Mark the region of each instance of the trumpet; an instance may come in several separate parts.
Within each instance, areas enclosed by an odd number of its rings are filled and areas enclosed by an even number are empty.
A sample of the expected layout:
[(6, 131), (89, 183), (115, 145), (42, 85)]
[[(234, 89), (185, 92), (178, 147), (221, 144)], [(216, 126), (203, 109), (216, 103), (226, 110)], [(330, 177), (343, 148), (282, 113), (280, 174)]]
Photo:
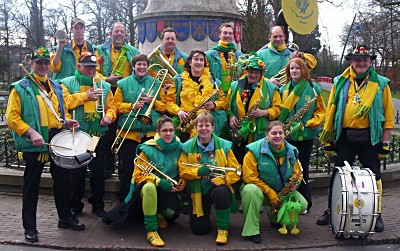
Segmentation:
[[(104, 103), (105, 89), (103, 89), (101, 77), (97, 76), (96, 75), (93, 79), (93, 90), (96, 92), (100, 91), (99, 97), (96, 101), (96, 111), (97, 113), (101, 113), (103, 118), (105, 115), (105, 110)], [(100, 81), (100, 86), (101, 87), (97, 88), (97, 83), (99, 83)]]
[(194, 164), (183, 162), (182, 163), (183, 165), (195, 167), (201, 167), (205, 165), (212, 171), (211, 176), (214, 177), (218, 177), (225, 178), (226, 176), (226, 172), (230, 171), (234, 172), (239, 176), (241, 176), (241, 171), (242, 169), (240, 165), (239, 166), (238, 168), (222, 167), (216, 166), (209, 164)]
[[(175, 185), (178, 185), (178, 182), (171, 178), (167, 175), (161, 171), (156, 167), (155, 163), (146, 161), (146, 160), (142, 158), (138, 155), (136, 155), (136, 157), (134, 160), (134, 166), (139, 168), (141, 171), (142, 175), (147, 176), (152, 176), (157, 177), (157, 175), (153, 173), (153, 171), (157, 172), (160, 175)], [(146, 165), (144, 166), (140, 164), (137, 163), (138, 160), (144, 161)]]
[[(150, 125), (152, 124), (152, 120), (150, 116), (150, 113), (153, 107), (160, 90), (166, 80), (166, 79), (168, 75), (168, 70), (166, 69), (162, 69), (157, 72), (156, 79), (154, 80), (160, 80), (160, 86), (154, 96), (154, 97), (145, 114), (138, 115), (137, 118), (141, 123), (146, 125)], [(148, 68), (150, 68), (154, 65), (152, 65)]]
[(118, 56), (113, 68), (110, 74), (110, 75), (123, 76), (123, 72), (122, 72), (125, 65), (127, 61), (128, 61), (126, 56), (125, 55), (128, 49), (129, 48), (127, 48), (123, 46), (120, 52), (120, 55)]

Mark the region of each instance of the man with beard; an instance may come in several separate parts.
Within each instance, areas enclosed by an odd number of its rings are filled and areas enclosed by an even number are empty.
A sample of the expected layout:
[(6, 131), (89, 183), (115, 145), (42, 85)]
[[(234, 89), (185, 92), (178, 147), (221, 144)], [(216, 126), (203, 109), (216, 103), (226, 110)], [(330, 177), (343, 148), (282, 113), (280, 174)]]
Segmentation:
[[(117, 22), (112, 25), (110, 33), (110, 39), (103, 44), (97, 46), (95, 51), (99, 66), (97, 66), (97, 71), (99, 75), (101, 75), (103, 80), (111, 84), (111, 90), (114, 95), (117, 88), (117, 81), (123, 78), (130, 76), (132, 73), (132, 65), (131, 67), (132, 58), (139, 53), (138, 49), (125, 43), (126, 33), (125, 25), (121, 22)], [(114, 157), (111, 151), (108, 154), (105, 178), (109, 179), (114, 171)], [(116, 121), (109, 126), (109, 131), (106, 136), (111, 149), (111, 145), (116, 136), (117, 123)]]

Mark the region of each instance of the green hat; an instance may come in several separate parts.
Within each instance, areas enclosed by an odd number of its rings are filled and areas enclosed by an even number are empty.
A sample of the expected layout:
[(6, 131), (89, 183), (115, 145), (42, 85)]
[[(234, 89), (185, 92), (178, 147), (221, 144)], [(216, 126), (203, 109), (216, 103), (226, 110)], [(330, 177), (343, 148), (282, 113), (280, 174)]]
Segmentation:
[(248, 68), (257, 69), (263, 71), (265, 68), (265, 64), (258, 56), (254, 55), (249, 55), (251, 56), (248, 56), (244, 63), (243, 68), (248, 69)]
[(31, 61), (35, 62), (41, 60), (46, 60), (50, 61), (50, 55), (48, 49), (43, 46), (40, 46), (36, 48), (37, 49), (33, 51), (31, 55)]

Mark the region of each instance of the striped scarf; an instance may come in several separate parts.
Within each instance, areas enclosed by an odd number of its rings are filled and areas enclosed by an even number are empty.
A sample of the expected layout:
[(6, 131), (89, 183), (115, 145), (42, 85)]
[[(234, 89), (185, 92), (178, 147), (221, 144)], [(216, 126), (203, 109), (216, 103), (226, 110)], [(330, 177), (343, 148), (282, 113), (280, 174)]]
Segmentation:
[[(356, 74), (350, 65), (343, 73), (340, 77), (335, 87), (335, 91), (333, 100), (331, 104), (325, 120), (324, 127), (320, 135), (321, 142), (326, 143), (330, 141), (333, 141), (334, 131), (335, 116), (337, 107), (340, 102), (347, 102), (340, 99), (341, 93), (347, 81), (350, 81), (350, 85), (354, 85), (357, 78), (357, 74)], [(378, 76), (376, 72), (371, 67), (367, 70), (369, 78), (368, 76), (363, 80), (369, 82), (365, 83), (366, 89), (364, 93), (363, 98), (361, 102), (355, 111), (352, 117), (364, 118), (366, 117), (370, 109), (376, 95), (377, 91), (379, 87), (378, 80)], [(339, 113), (340, 116), (339, 121), (342, 122), (343, 114)]]
[(282, 98), (283, 106), (280, 114), (278, 120), (282, 122), (283, 123), (285, 123), (289, 114), (293, 109), (300, 98), (308, 83), (307, 81), (303, 80), (296, 84), (295, 86), (291, 92), (290, 91), (290, 87), (292, 83), (292, 81), (291, 81), (285, 85), (282, 95)]

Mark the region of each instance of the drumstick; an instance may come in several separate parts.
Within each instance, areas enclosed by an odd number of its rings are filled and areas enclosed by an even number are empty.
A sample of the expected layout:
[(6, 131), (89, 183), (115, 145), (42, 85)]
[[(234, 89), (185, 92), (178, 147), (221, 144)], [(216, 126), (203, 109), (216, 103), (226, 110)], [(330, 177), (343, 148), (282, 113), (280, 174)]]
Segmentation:
[[(72, 130), (72, 145), (74, 145), (74, 134), (75, 130), (73, 125)], [(73, 110), (73, 112), (72, 119), (75, 120), (75, 110)]]
[[(46, 143), (43, 144), (46, 145), (60, 148), (68, 150), (72, 150), (74, 149), (70, 148), (58, 145)], [(31, 140), (29, 139), (26, 140), (31, 142)]]

